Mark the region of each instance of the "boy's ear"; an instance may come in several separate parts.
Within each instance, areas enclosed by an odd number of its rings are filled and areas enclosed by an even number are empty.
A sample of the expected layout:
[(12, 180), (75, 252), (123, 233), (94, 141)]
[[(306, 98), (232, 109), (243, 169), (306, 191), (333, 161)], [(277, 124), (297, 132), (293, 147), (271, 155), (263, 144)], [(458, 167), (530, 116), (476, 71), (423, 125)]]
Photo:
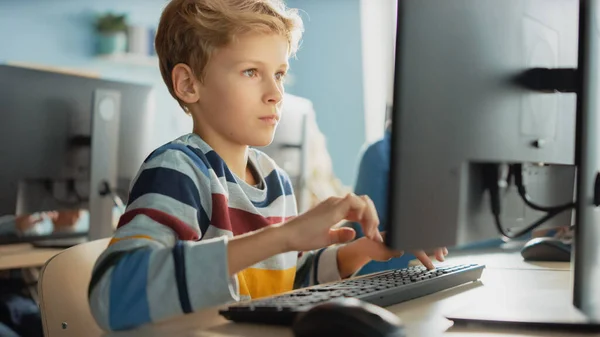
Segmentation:
[(171, 74), (172, 78), (173, 88), (175, 93), (180, 100), (186, 103), (190, 104), (198, 102), (199, 98), (199, 90), (197, 82), (198, 82), (191, 68), (187, 64), (180, 63), (175, 66)]

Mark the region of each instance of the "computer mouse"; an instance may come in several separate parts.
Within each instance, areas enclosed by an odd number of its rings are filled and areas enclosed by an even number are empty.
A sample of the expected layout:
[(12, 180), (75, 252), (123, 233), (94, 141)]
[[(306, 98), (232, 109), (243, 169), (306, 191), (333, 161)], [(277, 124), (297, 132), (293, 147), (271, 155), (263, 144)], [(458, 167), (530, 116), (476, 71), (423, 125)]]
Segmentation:
[(521, 252), (522, 257), (527, 261), (541, 261), (564, 262), (570, 262), (571, 258), (571, 245), (562, 241), (560, 239), (548, 237), (541, 237), (529, 240), (522, 249)]
[(294, 337), (405, 337), (405, 331), (401, 320), (396, 316), (390, 312), (382, 308), (369, 303), (364, 302), (354, 298), (340, 298), (320, 304), (299, 315), (292, 326)]

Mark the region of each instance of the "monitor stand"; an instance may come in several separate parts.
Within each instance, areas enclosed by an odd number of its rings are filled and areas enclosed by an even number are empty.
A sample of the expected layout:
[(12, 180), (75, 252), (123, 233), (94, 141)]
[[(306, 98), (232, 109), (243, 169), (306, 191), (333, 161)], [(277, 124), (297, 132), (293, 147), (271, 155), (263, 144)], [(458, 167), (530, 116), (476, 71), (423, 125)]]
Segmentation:
[(103, 193), (105, 183), (112, 187), (116, 186), (117, 182), (119, 133), (121, 96), (120, 92), (112, 90), (98, 89), (94, 92), (92, 116), (90, 180), (90, 187), (89, 210), (90, 215), (89, 240), (94, 240), (112, 236), (114, 232), (112, 214), (114, 204), (111, 197)]
[[(454, 322), (454, 326), (447, 332), (456, 332), (460, 330), (467, 332), (472, 328), (476, 327), (510, 329), (517, 332), (521, 329), (550, 330), (555, 331), (600, 332), (600, 323), (594, 322), (583, 313), (572, 305), (572, 293), (568, 286), (564, 289), (558, 289), (523, 292), (516, 291), (512, 294), (504, 294), (497, 292), (490, 297), (481, 295), (476, 301), (471, 301), (465, 306), (445, 317)], [(564, 273), (563, 278), (568, 279), (571, 273), (567, 271), (555, 271), (551, 273)], [(539, 273), (541, 270), (528, 272)], [(542, 273), (540, 277), (547, 276)]]

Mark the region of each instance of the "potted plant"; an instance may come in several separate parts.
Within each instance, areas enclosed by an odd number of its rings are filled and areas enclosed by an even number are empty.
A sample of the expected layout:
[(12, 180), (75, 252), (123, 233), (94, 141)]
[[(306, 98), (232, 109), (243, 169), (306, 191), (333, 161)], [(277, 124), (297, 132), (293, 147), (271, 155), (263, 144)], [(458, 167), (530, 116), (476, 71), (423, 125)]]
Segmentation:
[(127, 18), (125, 14), (119, 14), (107, 13), (98, 17), (96, 23), (96, 30), (98, 34), (98, 54), (113, 54), (126, 52), (127, 44), (127, 37), (126, 33), (127, 29)]

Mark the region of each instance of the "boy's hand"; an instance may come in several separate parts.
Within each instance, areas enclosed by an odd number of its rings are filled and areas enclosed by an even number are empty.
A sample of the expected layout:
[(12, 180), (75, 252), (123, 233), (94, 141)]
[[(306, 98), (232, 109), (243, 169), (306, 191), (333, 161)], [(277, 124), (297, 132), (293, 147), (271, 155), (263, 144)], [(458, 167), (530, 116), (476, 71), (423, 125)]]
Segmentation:
[[(393, 258), (399, 257), (403, 255), (403, 251), (394, 251), (389, 249), (385, 244), (363, 237), (344, 246), (339, 248), (337, 258), (339, 274), (342, 278), (346, 278), (353, 274), (367, 263), (373, 260), (378, 261), (387, 261)], [(429, 270), (435, 268), (429, 256), (423, 251), (417, 251), (413, 253)], [(439, 261), (444, 261), (444, 257), (448, 254), (447, 248), (441, 248), (434, 251), (435, 258)]]
[(338, 249), (337, 258), (338, 270), (341, 278), (347, 278), (369, 262), (373, 260), (378, 261), (387, 261), (395, 257), (400, 257), (405, 253), (402, 251), (395, 251), (391, 250), (383, 243), (378, 242), (365, 237), (363, 237), (343, 246)]
[(422, 250), (413, 252), (416, 258), (420, 260), (420, 261), (426, 268), (430, 270), (435, 268), (432, 261), (429, 257), (429, 255), (434, 255), (436, 260), (440, 262), (442, 262), (445, 260), (445, 256), (448, 255), (448, 251), (446, 247), (442, 247), (444, 248), (439, 248), (434, 250), (434, 251), (429, 253), (429, 254)]
[(343, 220), (356, 222), (361, 225), (366, 237), (381, 243), (383, 239), (378, 229), (379, 221), (373, 202), (366, 196), (358, 196), (352, 193), (343, 198), (331, 197), (305, 213), (283, 224), (280, 228), (285, 231), (286, 247), (288, 251), (307, 251), (322, 248), (334, 244), (347, 242), (353, 240), (356, 234), (352, 228), (342, 228), (332, 229), (333, 226)]

